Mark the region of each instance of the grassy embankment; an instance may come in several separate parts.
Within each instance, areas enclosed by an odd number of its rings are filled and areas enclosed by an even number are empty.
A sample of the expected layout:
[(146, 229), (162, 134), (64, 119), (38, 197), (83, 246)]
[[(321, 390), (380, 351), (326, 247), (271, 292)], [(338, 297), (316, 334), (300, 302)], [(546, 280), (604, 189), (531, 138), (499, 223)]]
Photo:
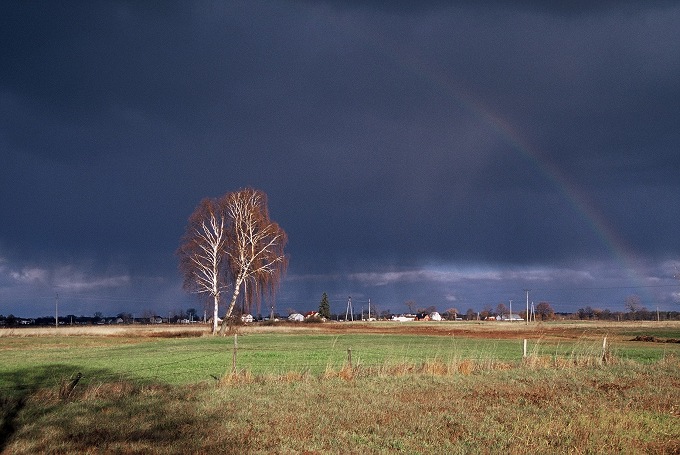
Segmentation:
[[(653, 332), (656, 337), (679, 338), (679, 324), (663, 326), (546, 326), (542, 328), (499, 330), (497, 326), (440, 325), (431, 333), (432, 326), (311, 327), (243, 330), (238, 338), (237, 373), (231, 375), (233, 339), (202, 337), (166, 338), (161, 332), (124, 331), (103, 336), (85, 332), (43, 331), (36, 336), (20, 331), (0, 335), (0, 391), (2, 402), (0, 448), (10, 453), (94, 451), (117, 452), (168, 452), (287, 453), (304, 452), (537, 453), (576, 452), (678, 453), (679, 449), (680, 371), (678, 344), (629, 342), (630, 337)], [(606, 364), (600, 366), (602, 335), (607, 334), (611, 351)], [(521, 338), (529, 338), (529, 358), (521, 360)], [(70, 391), (71, 380), (78, 371), (84, 376)], [(352, 369), (347, 364), (349, 347), (353, 355)]]

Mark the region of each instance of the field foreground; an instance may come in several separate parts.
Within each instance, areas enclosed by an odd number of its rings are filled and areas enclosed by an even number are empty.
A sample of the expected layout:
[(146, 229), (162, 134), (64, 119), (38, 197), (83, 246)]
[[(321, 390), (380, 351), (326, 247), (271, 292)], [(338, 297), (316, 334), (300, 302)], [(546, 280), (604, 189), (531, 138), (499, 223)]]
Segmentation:
[[(233, 372), (232, 341), (177, 329), (158, 332), (139, 329), (117, 333), (0, 331), (0, 352), (5, 360), (0, 368), (0, 453), (19, 453), (415, 453), (680, 453), (680, 363), (677, 344), (659, 342), (678, 338), (679, 324), (551, 325), (507, 328), (466, 325), (420, 325), (306, 324), (296, 327), (242, 328), (238, 337), (238, 362)], [(517, 339), (533, 339), (528, 358), (522, 358)], [(612, 350), (603, 360), (600, 352), (603, 335), (607, 336)], [(630, 342), (641, 335), (655, 341)], [(351, 366), (347, 355), (350, 345), (354, 353)]]

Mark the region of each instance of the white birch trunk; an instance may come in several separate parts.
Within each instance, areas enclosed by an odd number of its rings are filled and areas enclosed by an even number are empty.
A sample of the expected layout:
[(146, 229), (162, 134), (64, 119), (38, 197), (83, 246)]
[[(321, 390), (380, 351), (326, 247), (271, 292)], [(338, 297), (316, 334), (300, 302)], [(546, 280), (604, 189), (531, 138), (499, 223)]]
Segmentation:
[(215, 335), (217, 334), (218, 318), (218, 309), (219, 295), (214, 295), (214, 299), (213, 320), (213, 325), (212, 334)]
[(220, 335), (225, 335), (229, 322), (229, 318), (230, 318), (238, 296), (240, 292), (241, 285), (244, 280), (242, 272), (237, 279), (234, 286), (234, 290), (231, 301), (229, 305), (226, 313), (221, 325)]

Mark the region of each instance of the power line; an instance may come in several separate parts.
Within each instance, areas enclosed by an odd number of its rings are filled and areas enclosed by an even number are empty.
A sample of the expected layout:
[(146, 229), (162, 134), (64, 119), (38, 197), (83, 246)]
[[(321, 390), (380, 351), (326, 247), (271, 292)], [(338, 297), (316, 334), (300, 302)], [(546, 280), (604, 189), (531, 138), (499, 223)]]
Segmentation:
[(533, 291), (561, 291), (584, 290), (605, 290), (626, 289), (649, 288), (679, 287), (680, 287), (680, 283), (676, 284), (658, 285), (647, 285), (625, 286), (591, 287), (582, 287), (560, 288), (534, 288)]

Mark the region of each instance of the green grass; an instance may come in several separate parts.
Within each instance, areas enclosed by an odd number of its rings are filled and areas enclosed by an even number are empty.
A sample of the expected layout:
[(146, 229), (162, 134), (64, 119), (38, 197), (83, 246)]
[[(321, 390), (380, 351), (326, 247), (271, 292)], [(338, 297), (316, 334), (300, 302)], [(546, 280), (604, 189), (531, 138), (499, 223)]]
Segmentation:
[[(207, 453), (676, 453), (680, 452), (680, 344), (631, 342), (628, 334), (606, 329), (611, 357), (601, 365), (602, 333), (586, 332), (568, 336), (535, 335), (528, 342), (529, 358), (522, 360), (522, 334), (512, 338), (440, 334), (344, 332), (323, 333), (307, 328), (274, 332), (245, 331), (238, 337), (237, 374), (231, 374), (234, 337), (167, 338), (129, 334), (113, 336), (65, 336), (49, 331), (36, 336), (0, 336), (0, 453)], [(352, 349), (352, 369), (347, 367), (348, 349)], [(84, 377), (69, 390), (78, 371)]]
[(293, 380), (277, 378), (178, 387), (120, 382), (78, 390), (69, 400), (61, 400), (47, 390), (30, 395), (13, 420), (14, 433), (6, 443), (7, 453), (71, 453), (75, 452), (134, 453), (442, 453), (676, 453), (680, 448), (678, 363), (664, 362), (651, 367), (632, 364), (605, 368), (529, 369), (489, 370), (469, 375), (433, 375), (371, 376), (353, 379), (304, 377)]
[(521, 350), (516, 341), (504, 340), (482, 340), (458, 339), (451, 337), (412, 335), (358, 334), (334, 335), (308, 335), (286, 334), (282, 335), (259, 334), (238, 337), (238, 362), (239, 368), (247, 369), (257, 374), (262, 373), (306, 370), (313, 374), (322, 373), (327, 367), (340, 368), (349, 361), (349, 351), (351, 349), (352, 366), (370, 367), (408, 363), (419, 363), (435, 360), (447, 362), (464, 358), (493, 358), (502, 360), (521, 359)]
[[(587, 338), (573, 341), (535, 340), (529, 340), (527, 349), (528, 355), (549, 356), (568, 358), (590, 357), (597, 358), (601, 356), (603, 344), (602, 338), (595, 340)], [(648, 343), (625, 341), (614, 341), (608, 340), (607, 345), (608, 352), (618, 359), (646, 363), (659, 361), (670, 355), (680, 355), (680, 344)]]
[[(213, 380), (232, 370), (234, 337), (163, 338), (143, 337), (72, 337), (45, 336), (33, 337), (1, 338), (0, 389), (14, 388), (18, 383), (48, 387), (79, 372), (89, 372), (83, 379), (86, 383), (123, 379), (149, 381), (178, 385)], [(281, 374), (291, 371), (318, 375), (329, 369), (341, 369), (349, 360), (348, 351), (351, 347), (352, 366), (371, 367), (402, 365), (418, 365), (426, 362), (455, 363), (467, 359), (479, 362), (520, 362), (522, 357), (522, 339), (493, 339), (393, 334), (310, 334), (304, 333), (251, 333), (238, 336), (237, 370), (246, 370), (254, 374)], [(582, 338), (574, 340), (528, 340), (529, 355), (567, 358), (600, 358), (602, 347), (601, 339)], [(608, 343), (608, 348), (617, 358), (641, 362), (657, 361), (669, 355), (680, 356), (680, 344), (618, 341)]]

